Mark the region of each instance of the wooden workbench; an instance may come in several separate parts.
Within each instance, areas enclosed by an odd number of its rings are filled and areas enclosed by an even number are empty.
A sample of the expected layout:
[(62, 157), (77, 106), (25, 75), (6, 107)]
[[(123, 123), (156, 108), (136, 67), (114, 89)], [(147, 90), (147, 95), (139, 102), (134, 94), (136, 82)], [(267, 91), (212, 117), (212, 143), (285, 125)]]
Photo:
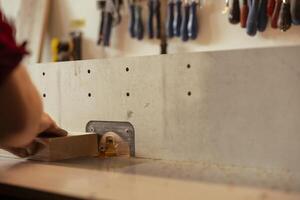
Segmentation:
[[(247, 170), (237, 173), (238, 169), (233, 167), (229, 168), (220, 167), (203, 163), (181, 162), (126, 158), (116, 158), (112, 159), (92, 158), (78, 159), (61, 162), (49, 163), (36, 162), (19, 159), (0, 157), (0, 194), (7, 193), (19, 195), (24, 198), (32, 195), (36, 198), (51, 199), (133, 199), (204, 199), (208, 200), (213, 199), (246, 200), (246, 199), (257, 200), (265, 199), (280, 200), (296, 200), (300, 199), (300, 193), (298, 193), (297, 188), (284, 188), (288, 186), (283, 180), (277, 185), (268, 185), (267, 179), (271, 180), (273, 178), (271, 173)], [(251, 182), (243, 180), (241, 173), (251, 173), (258, 178), (256, 181)], [(261, 181), (257, 180), (262, 177), (265, 177)]]

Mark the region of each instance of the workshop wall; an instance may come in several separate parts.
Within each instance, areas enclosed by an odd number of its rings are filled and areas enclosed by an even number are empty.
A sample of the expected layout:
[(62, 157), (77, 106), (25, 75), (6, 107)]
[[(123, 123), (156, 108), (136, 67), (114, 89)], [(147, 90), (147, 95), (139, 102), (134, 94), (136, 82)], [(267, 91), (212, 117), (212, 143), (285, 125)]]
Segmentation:
[[(111, 47), (107, 48), (96, 45), (98, 29), (99, 29), (100, 13), (96, 6), (96, 0), (52, 0), (51, 11), (43, 59), (46, 62), (51, 60), (50, 49), (50, 38), (55, 37), (66, 38), (71, 30), (70, 21), (76, 19), (81, 19), (85, 20), (85, 25), (82, 29), (84, 34), (83, 47), (83, 58), (86, 59), (111, 57), (132, 56), (152, 55), (159, 54), (160, 48), (158, 40), (148, 40), (146, 36), (141, 42), (130, 38), (128, 31), (128, 11), (126, 6), (123, 10), (123, 20), (120, 26), (113, 29)], [(245, 32), (245, 30), (240, 28), (240, 25), (230, 25), (226, 15), (221, 14), (224, 7), (224, 0), (206, 0), (204, 6), (199, 10), (200, 32), (197, 40), (184, 43), (178, 38), (169, 40), (169, 45), (168, 52), (171, 53), (218, 50), (261, 47), (299, 45), (300, 43), (300, 27), (294, 26), (286, 32), (281, 32), (268, 27), (264, 33), (260, 33), (253, 37), (249, 37)], [(21, 0), (1, 0), (2, 6), (7, 14), (13, 16), (17, 16), (18, 6)], [(146, 5), (143, 10), (144, 20), (145, 22), (147, 17)]]

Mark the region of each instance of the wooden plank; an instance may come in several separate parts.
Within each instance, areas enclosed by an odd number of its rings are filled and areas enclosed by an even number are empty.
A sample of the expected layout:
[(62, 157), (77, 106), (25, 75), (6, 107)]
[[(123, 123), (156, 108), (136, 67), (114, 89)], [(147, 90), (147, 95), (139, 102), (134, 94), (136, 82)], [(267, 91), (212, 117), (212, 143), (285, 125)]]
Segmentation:
[(28, 41), (28, 48), (30, 52), (30, 56), (23, 61), (27, 64), (41, 62), (42, 51), (43, 47), (43, 43), (46, 31), (50, 7), (50, 0), (27, 0), (25, 1), (21, 1), (20, 9), (17, 18), (16, 22), (17, 28), (17, 33), (16, 37), (19, 42)]
[(75, 135), (63, 137), (49, 138), (43, 138), (40, 140), (44, 143), (38, 153), (32, 156), (28, 158), (32, 160), (47, 161), (55, 161), (81, 157), (87, 157), (94, 156), (98, 155), (98, 138), (96, 134), (86, 134), (82, 135)]

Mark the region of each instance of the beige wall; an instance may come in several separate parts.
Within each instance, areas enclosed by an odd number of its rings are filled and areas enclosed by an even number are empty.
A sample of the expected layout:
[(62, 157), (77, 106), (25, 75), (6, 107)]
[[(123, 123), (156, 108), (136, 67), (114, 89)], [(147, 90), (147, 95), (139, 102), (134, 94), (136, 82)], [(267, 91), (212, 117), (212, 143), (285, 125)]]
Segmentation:
[[(84, 59), (96, 58), (128, 56), (152, 55), (159, 53), (159, 41), (146, 39), (140, 42), (130, 38), (128, 32), (128, 14), (127, 9), (123, 9), (123, 20), (122, 24), (113, 30), (112, 39), (112, 44), (110, 48), (104, 48), (96, 45), (97, 35), (100, 17), (99, 12), (96, 7), (96, 0), (52, 0), (51, 13), (48, 29), (48, 38), (46, 42), (46, 48), (44, 52), (44, 61), (50, 61), (49, 48), (49, 38), (54, 37), (66, 37), (71, 29), (70, 22), (73, 19), (85, 19), (86, 24), (83, 28), (84, 36), (83, 53)], [(224, 0), (207, 0), (199, 15), (201, 30), (199, 37), (196, 41), (184, 43), (177, 39), (173, 39), (169, 41), (169, 53), (175, 53), (195, 51), (204, 51), (230, 49), (275, 46), (300, 45), (300, 27), (292, 27), (292, 29), (285, 33), (269, 28), (265, 33), (259, 34), (255, 37), (250, 37), (246, 35), (245, 30), (241, 29), (238, 25), (234, 26), (229, 24), (226, 16), (222, 15), (222, 11), (224, 6)], [(21, 0), (1, 0), (3, 8), (8, 15), (17, 16), (18, 6)], [(146, 20), (146, 6), (144, 9), (144, 20)]]

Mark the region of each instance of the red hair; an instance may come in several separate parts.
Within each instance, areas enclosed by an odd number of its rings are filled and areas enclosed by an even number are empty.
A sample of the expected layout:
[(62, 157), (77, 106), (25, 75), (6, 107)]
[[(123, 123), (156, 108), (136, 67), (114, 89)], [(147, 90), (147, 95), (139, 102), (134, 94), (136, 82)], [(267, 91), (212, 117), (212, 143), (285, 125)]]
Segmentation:
[(14, 35), (14, 31), (13, 27), (9, 24), (4, 16), (0, 10), (0, 83), (18, 66), (24, 56), (24, 55), (28, 54), (25, 47), (26, 46), (26, 42), (20, 45), (17, 44)]

